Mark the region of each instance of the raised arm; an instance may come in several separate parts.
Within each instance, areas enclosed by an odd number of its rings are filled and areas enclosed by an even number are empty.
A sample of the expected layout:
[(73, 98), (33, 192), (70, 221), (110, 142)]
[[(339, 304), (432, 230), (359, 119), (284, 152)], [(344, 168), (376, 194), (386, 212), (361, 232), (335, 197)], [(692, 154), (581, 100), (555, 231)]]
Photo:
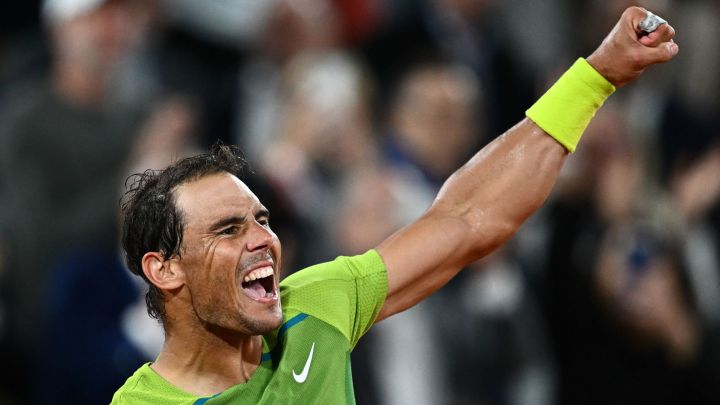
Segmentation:
[[(388, 295), (378, 320), (409, 308), (439, 289), (468, 264), (484, 256), (509, 239), (532, 213), (541, 206), (550, 192), (566, 157), (594, 112), (583, 111), (565, 114), (584, 102), (597, 108), (609, 93), (600, 96), (591, 86), (578, 97), (590, 100), (575, 100), (584, 85), (581, 79), (569, 97), (561, 90), (547, 92), (551, 100), (541, 100), (531, 109), (533, 113), (485, 147), (446, 181), (431, 207), (422, 217), (385, 240), (376, 248), (388, 269)], [(672, 40), (675, 31), (666, 23), (647, 36), (638, 30), (639, 23), (646, 17), (646, 9), (631, 7), (625, 11), (616, 26), (586, 62), (603, 77), (598, 77), (610, 88), (622, 86), (636, 79), (648, 65), (669, 61), (679, 50)]]

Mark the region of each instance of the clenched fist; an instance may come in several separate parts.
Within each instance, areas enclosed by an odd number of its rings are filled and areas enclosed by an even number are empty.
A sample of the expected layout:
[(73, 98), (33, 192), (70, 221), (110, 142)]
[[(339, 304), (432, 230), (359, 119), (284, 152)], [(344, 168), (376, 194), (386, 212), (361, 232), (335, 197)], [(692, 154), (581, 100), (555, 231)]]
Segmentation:
[(590, 64), (616, 87), (620, 87), (636, 79), (649, 65), (666, 62), (673, 58), (678, 52), (678, 46), (673, 40), (676, 31), (668, 24), (662, 24), (656, 30), (648, 34), (639, 28), (640, 22), (646, 18), (648, 12), (642, 7), (629, 7), (623, 14), (618, 22), (601, 44), (587, 59)]

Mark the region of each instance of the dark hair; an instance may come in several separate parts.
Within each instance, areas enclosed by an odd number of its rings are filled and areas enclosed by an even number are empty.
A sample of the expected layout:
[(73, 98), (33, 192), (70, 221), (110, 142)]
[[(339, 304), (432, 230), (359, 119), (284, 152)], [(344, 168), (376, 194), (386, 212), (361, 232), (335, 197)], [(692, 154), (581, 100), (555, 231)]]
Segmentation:
[(161, 252), (166, 260), (181, 253), (182, 239), (184, 228), (182, 212), (178, 212), (174, 190), (180, 185), (211, 174), (227, 172), (241, 178), (248, 167), (247, 163), (239, 148), (218, 143), (211, 148), (210, 153), (185, 158), (160, 171), (150, 170), (129, 176), (126, 182), (127, 190), (121, 201), (122, 221), (122, 244), (127, 265), (131, 272), (143, 278), (149, 285), (146, 300), (149, 315), (165, 325), (166, 315), (161, 291), (147, 279), (142, 269), (142, 259), (145, 253), (154, 251)]

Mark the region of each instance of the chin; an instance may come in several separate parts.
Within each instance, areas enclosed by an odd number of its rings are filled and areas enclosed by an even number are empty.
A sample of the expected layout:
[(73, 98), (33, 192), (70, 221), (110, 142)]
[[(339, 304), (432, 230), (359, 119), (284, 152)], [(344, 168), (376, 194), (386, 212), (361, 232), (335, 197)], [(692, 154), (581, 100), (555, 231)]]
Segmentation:
[(254, 335), (262, 335), (270, 332), (280, 327), (283, 321), (283, 317), (282, 313), (278, 307), (277, 310), (270, 314), (266, 314), (268, 315), (263, 317), (258, 317), (254, 319), (249, 319), (246, 324), (248, 327), (247, 329)]
[(282, 325), (283, 319), (283, 315), (279, 308), (278, 307), (277, 314), (274, 314), (274, 315), (273, 319), (269, 321), (270, 330), (268, 330), (268, 332), (278, 328)]

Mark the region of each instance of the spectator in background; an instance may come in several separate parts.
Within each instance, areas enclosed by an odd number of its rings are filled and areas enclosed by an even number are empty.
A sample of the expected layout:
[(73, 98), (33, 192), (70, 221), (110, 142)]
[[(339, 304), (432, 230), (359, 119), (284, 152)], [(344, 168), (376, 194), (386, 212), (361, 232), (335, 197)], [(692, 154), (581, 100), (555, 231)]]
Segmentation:
[[(518, 259), (517, 247), (513, 243), (478, 262), (472, 264), (462, 279), (452, 281), (445, 287), (449, 290), (432, 298), (433, 304), (430, 308), (435, 326), (434, 342), (444, 342), (439, 354), (448, 402), (456, 404), (529, 405), (554, 405), (554, 376), (548, 350), (544, 324), (537, 307), (535, 292), (530, 290), (525, 270)], [(459, 318), (466, 319), (461, 325), (454, 325), (459, 333), (446, 334), (454, 320)], [(451, 308), (453, 316), (449, 316), (444, 308)]]
[(687, 269), (686, 282), (692, 292), (694, 315), (700, 329), (700, 337), (694, 365), (697, 376), (696, 386), (702, 395), (700, 398), (720, 398), (720, 309), (720, 179), (717, 175), (720, 171), (720, 149), (716, 144), (703, 154), (694, 159), (682, 169), (676, 171), (669, 185), (672, 201), (680, 220), (682, 263), (683, 267)]
[(146, 315), (144, 301), (144, 288), (129, 278), (117, 245), (106, 240), (65, 251), (56, 261), (48, 277), (47, 294), (40, 299), (42, 308), (36, 320), (39, 335), (35, 342), (30, 389), (20, 401), (24, 404), (104, 404), (111, 398), (117, 384), (122, 384), (133, 369), (157, 356), (161, 348), (163, 335), (160, 326)]
[[(39, 333), (34, 366), (38, 372), (33, 375), (33, 398), (37, 404), (106, 403), (118, 384), (122, 384), (130, 372), (139, 365), (156, 357), (162, 346), (163, 332), (157, 323), (147, 316), (144, 297), (145, 287), (128, 277), (117, 239), (113, 237), (79, 242), (64, 248), (51, 263), (46, 294), (39, 300), (40, 308), (37, 321)], [(143, 126), (127, 159), (127, 166), (159, 169), (186, 153), (195, 127), (193, 106), (182, 98), (170, 98), (155, 109)], [(115, 181), (116, 186), (121, 187), (121, 182)]]
[(699, 377), (690, 371), (699, 354), (701, 329), (687, 288), (683, 282), (684, 270), (681, 263), (677, 244), (668, 233), (669, 227), (655, 229), (662, 222), (655, 224), (638, 219), (628, 223), (611, 225), (605, 233), (595, 262), (594, 291), (600, 310), (600, 322), (595, 331), (605, 344), (594, 349), (595, 354), (585, 359), (593, 363), (599, 375), (592, 374), (594, 381), (583, 381), (589, 396), (595, 396), (587, 403), (649, 403), (658, 404), (695, 403), (699, 404), (712, 402), (711, 398), (703, 397), (691, 379)]
[(585, 144), (571, 160), (569, 167), (577, 176), (561, 178), (555, 197), (547, 212), (550, 222), (548, 255), (541, 292), (558, 374), (558, 404), (646, 404), (710, 404), (717, 396), (713, 382), (717, 375), (717, 338), (707, 322), (702, 321), (697, 305), (698, 291), (691, 282), (692, 275), (686, 265), (678, 220), (671, 220), (666, 193), (650, 186), (646, 156), (636, 148), (628, 133), (626, 110), (609, 104), (588, 129)]
[[(472, 71), (483, 83), (486, 97), (494, 102), (476, 106), (478, 113), (486, 118), (487, 133), (496, 134), (515, 123), (533, 99), (533, 75), (522, 69), (522, 54), (509, 42), (505, 30), (508, 21), (502, 17), (505, 3), (492, 0), (424, 0), (389, 2), (385, 4), (385, 23), (368, 40), (361, 49), (379, 83), (379, 111), (384, 111), (393, 85), (419, 64), (431, 60), (447, 62), (464, 66)], [(531, 34), (536, 35), (546, 31), (541, 27), (535, 27)]]
[(683, 251), (685, 264), (688, 268), (692, 284), (697, 292), (697, 305), (701, 316), (708, 325), (717, 328), (720, 324), (720, 224), (718, 212), (720, 207), (720, 177), (716, 174), (720, 173), (720, 147), (714, 146), (703, 155), (684, 165), (684, 168), (677, 170), (670, 181), (671, 198), (684, 236)]
[(661, 165), (660, 174), (664, 182), (669, 182), (678, 170), (684, 170), (711, 147), (717, 146), (720, 126), (720, 78), (716, 73), (720, 68), (720, 52), (716, 47), (708, 46), (712, 38), (717, 38), (720, 34), (720, 6), (717, 2), (707, 1), (684, 2), (678, 7), (681, 12), (679, 21), (687, 27), (687, 41), (689, 45), (687, 54), (675, 68), (687, 71), (688, 75), (673, 75), (671, 92), (663, 104), (664, 109), (660, 118), (659, 144)]
[(237, 90), (239, 81), (238, 73), (246, 58), (251, 57), (271, 11), (278, 0), (257, 1), (253, 0), (196, 1), (192, 0), (163, 0), (162, 34), (153, 45), (163, 87), (192, 98), (196, 106), (198, 124), (197, 132), (198, 143), (208, 147), (218, 139), (226, 143), (234, 142), (233, 136), (235, 113), (238, 108)]
[[(126, 98), (129, 94), (143, 94), (127, 90), (145, 80), (135, 72), (129, 76), (124, 75), (128, 60), (134, 58), (147, 35), (153, 13), (152, 3), (132, 0), (47, 0), (43, 5), (43, 21), (47, 29), (52, 53), (51, 69), (48, 77), (33, 78), (29, 83), (12, 87), (13, 93), (2, 100), (0, 138), (0, 184), (7, 239), (7, 264), (0, 288), (7, 316), (5, 320), (6, 331), (0, 343), (1, 361), (10, 372), (1, 384), (0, 391), (7, 392), (7, 403), (31, 403), (40, 383), (35, 372), (42, 367), (37, 357), (47, 337), (43, 323), (47, 304), (58, 303), (51, 298), (58, 287), (52, 283), (59, 280), (53, 270), (60, 256), (81, 246), (103, 247), (116, 246), (115, 222), (121, 185), (131, 158), (140, 157), (132, 148), (139, 144), (146, 154), (148, 142), (162, 148), (169, 144), (150, 140), (174, 138), (173, 144), (183, 144), (187, 139), (190, 110), (177, 101), (160, 105), (149, 116), (144, 110), (154, 100)], [(137, 293), (127, 282), (110, 290), (119, 296)], [(83, 347), (89, 352), (74, 352), (76, 356), (90, 356), (91, 347)], [(108, 319), (117, 319), (117, 313), (106, 313)], [(107, 280), (99, 272), (95, 281)], [(171, 154), (172, 150), (162, 149), (162, 153)], [(79, 324), (68, 321), (67, 326)]]
[[(604, 111), (596, 115), (594, 123), (588, 127), (585, 137), (587, 142), (568, 161), (567, 170), (561, 174), (554, 197), (546, 209), (549, 226), (547, 230), (547, 256), (539, 285), (544, 318), (548, 326), (551, 347), (558, 374), (558, 404), (587, 403), (598, 395), (590, 390), (587, 385), (595, 380), (587, 374), (593, 369), (597, 348), (607, 343), (597, 337), (601, 329), (599, 309), (594, 298), (594, 263), (604, 230), (611, 219), (603, 215), (623, 216), (628, 214), (628, 203), (637, 190), (639, 178), (628, 173), (622, 177), (613, 176), (611, 180), (629, 180), (622, 183), (623, 187), (612, 181), (600, 181), (613, 156), (633, 156), (626, 150), (629, 145), (621, 110), (610, 102)], [(601, 183), (618, 189), (607, 198), (603, 198), (603, 193), (612, 191), (599, 188)], [(603, 202), (609, 203), (607, 207), (603, 207)], [(611, 204), (620, 200), (622, 204)], [(610, 209), (614, 206), (620, 209)]]
[(307, 262), (327, 259), (337, 252), (337, 247), (327, 233), (318, 231), (331, 228), (331, 219), (338, 208), (341, 186), (353, 172), (375, 164), (378, 159), (377, 146), (373, 138), (373, 130), (369, 115), (367, 91), (368, 82), (361, 67), (351, 54), (328, 51), (298, 55), (287, 67), (285, 73), (287, 89), (284, 111), (277, 137), (260, 155), (259, 165), (282, 194), (286, 196), (293, 210), (306, 221), (310, 230), (306, 231), (308, 236), (312, 235), (313, 249), (303, 249), (308, 257), (302, 258)]
[[(401, 81), (394, 99), (387, 137), (384, 146), (384, 153), (392, 165), (396, 165), (399, 169), (414, 171), (420, 181), (430, 188), (430, 195), (434, 194), (442, 183), (458, 164), (468, 158), (470, 151), (478, 147), (481, 143), (484, 126), (483, 116), (477, 114), (478, 106), (482, 104), (482, 94), (480, 84), (473, 72), (461, 65), (437, 63), (420, 65), (409, 71)], [(430, 201), (419, 202), (426, 209)]]
[[(320, 58), (327, 53), (342, 52), (339, 22), (336, 8), (330, 0), (277, 0), (267, 2), (270, 11), (259, 29), (260, 34), (251, 48), (250, 57), (246, 60), (239, 75), (238, 102), (235, 143), (241, 145), (252, 162), (255, 156), (263, 156), (267, 147), (275, 143), (285, 129), (282, 125), (287, 106), (286, 97), (307, 75), (307, 71), (313, 58)], [(298, 60), (304, 60), (302, 69), (306, 74), (295, 72), (293, 82), (287, 83), (286, 79), (291, 65)], [(323, 94), (333, 93), (334, 89), (325, 90)]]
[[(40, 16), (40, 0), (32, 0), (16, 4), (6, 3), (0, 6), (0, 86), (8, 86), (29, 74), (36, 74), (42, 71), (46, 65), (48, 56), (47, 49), (43, 40), (39, 22)], [(4, 96), (0, 94), (0, 100)]]

